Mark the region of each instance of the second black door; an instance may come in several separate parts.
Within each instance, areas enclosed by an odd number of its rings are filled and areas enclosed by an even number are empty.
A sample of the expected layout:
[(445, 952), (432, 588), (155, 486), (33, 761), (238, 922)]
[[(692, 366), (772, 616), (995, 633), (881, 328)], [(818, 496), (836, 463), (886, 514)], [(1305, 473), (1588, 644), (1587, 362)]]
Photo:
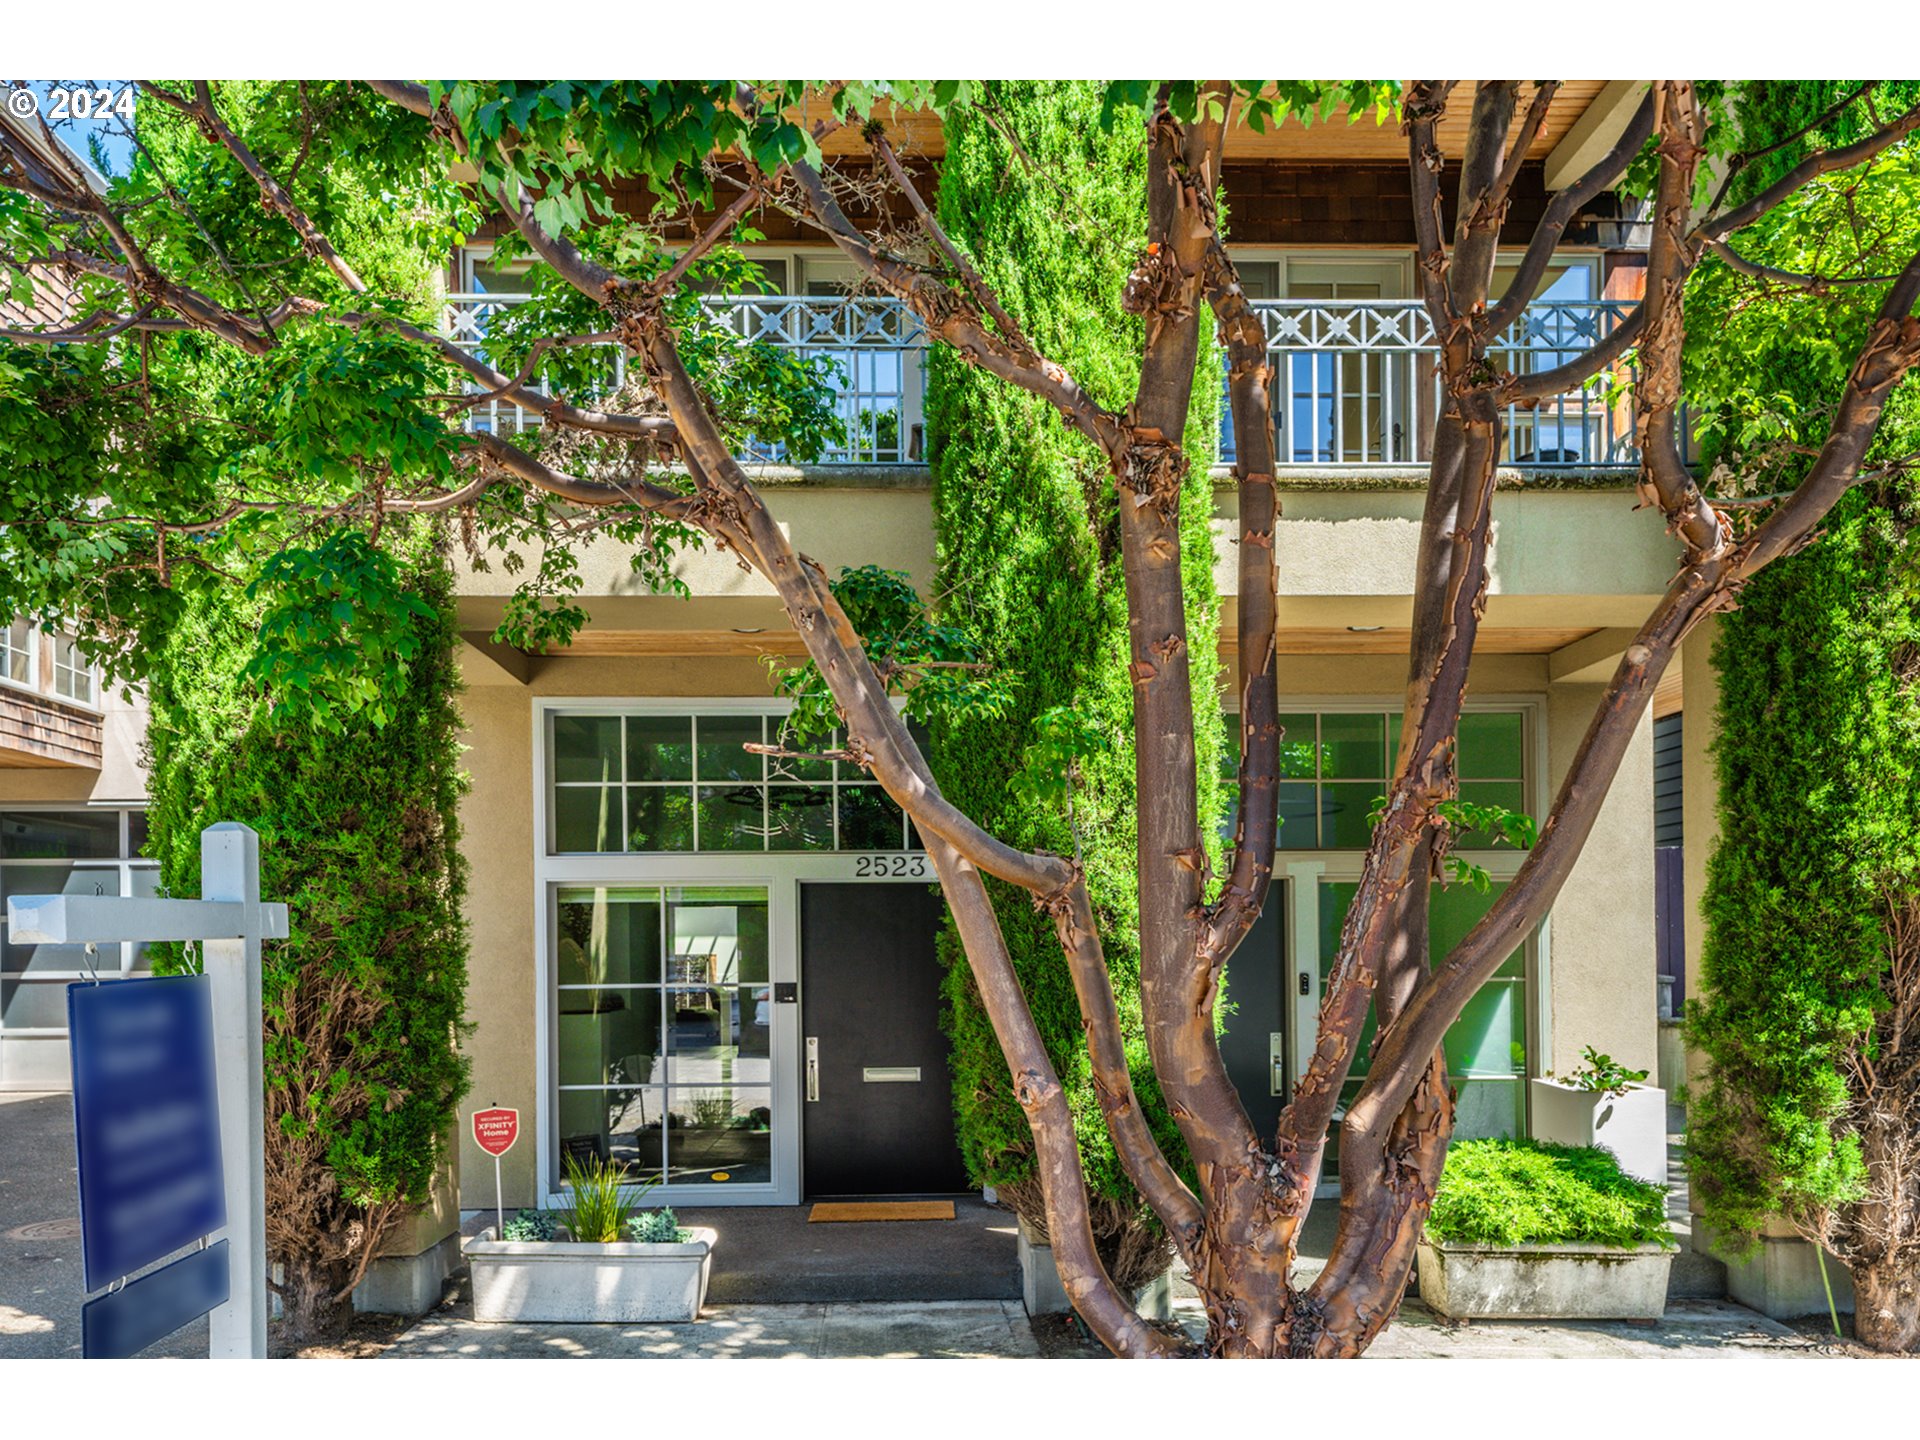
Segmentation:
[(954, 1136), (948, 1042), (939, 1027), (941, 969), (934, 946), (944, 902), (924, 884), (805, 884), (801, 890), (801, 957), (804, 1094), (804, 1185), (809, 1196), (946, 1194), (969, 1188)]

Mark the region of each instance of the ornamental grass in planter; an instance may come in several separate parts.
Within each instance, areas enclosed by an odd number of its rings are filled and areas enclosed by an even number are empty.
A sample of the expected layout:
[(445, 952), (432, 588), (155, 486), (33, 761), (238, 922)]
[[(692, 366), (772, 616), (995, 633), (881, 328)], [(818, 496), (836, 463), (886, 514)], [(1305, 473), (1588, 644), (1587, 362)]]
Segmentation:
[(575, 1201), (561, 1226), (553, 1212), (520, 1211), (498, 1239), (490, 1229), (464, 1248), (472, 1270), (476, 1321), (619, 1323), (696, 1320), (707, 1291), (715, 1232), (707, 1227), (681, 1227), (670, 1209), (634, 1211), (634, 1200), (657, 1184), (631, 1187), (626, 1169), (596, 1157), (585, 1165), (569, 1156), (566, 1176)]
[(1461, 1142), (1450, 1149), (1418, 1252), (1420, 1295), (1430, 1308), (1448, 1318), (1526, 1318), (1657, 1319), (1664, 1312), (1668, 1272), (1676, 1243), (1666, 1221), (1664, 1188), (1628, 1176), (1606, 1149), (1529, 1140), (1491, 1139)]

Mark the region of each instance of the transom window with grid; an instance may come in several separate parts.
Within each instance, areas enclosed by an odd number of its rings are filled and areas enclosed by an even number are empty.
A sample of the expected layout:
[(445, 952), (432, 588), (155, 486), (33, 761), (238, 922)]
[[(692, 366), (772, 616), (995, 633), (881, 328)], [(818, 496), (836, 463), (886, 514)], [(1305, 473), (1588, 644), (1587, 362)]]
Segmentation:
[[(1402, 716), (1388, 711), (1282, 713), (1281, 726), (1278, 847), (1283, 850), (1364, 849), (1370, 841), (1373, 802), (1385, 792), (1400, 741)], [(1528, 811), (1525, 715), (1521, 710), (1485, 710), (1463, 713), (1457, 737), (1461, 800), (1523, 812)], [(1238, 715), (1227, 715), (1223, 773), (1230, 785), (1237, 770), (1240, 736)], [(1461, 837), (1464, 848), (1486, 848), (1506, 843), (1479, 831)]]
[(549, 719), (550, 769), (549, 843), (552, 853), (875, 851), (916, 848), (905, 815), (861, 767), (828, 759), (770, 757), (745, 747), (780, 742), (781, 715), (735, 711), (714, 713), (552, 714)]

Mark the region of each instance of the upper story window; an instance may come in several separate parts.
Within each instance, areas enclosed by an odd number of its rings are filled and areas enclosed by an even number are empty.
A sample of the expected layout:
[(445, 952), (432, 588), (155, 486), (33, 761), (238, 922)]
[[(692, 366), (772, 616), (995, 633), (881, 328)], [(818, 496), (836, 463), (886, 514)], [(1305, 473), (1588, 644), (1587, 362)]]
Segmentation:
[(100, 697), (100, 678), (96, 667), (70, 634), (43, 630), (22, 618), (0, 630), (0, 680), (84, 706), (97, 707)]
[(93, 666), (70, 637), (55, 634), (51, 639), (53, 692), (60, 697), (90, 706), (97, 703), (97, 681)]
[(27, 621), (19, 620), (0, 631), (0, 678), (30, 687), (36, 682), (36, 668), (37, 636)]
[[(1372, 827), (1370, 813), (1375, 800), (1385, 793), (1401, 737), (1401, 716), (1396, 710), (1292, 712), (1280, 716), (1279, 850), (1359, 850), (1369, 845)], [(1461, 716), (1458, 741), (1460, 799), (1526, 813), (1529, 773), (1525, 713), (1519, 709), (1469, 711)], [(1224, 774), (1231, 782), (1238, 765), (1239, 716), (1226, 716), (1227, 744), (1223, 751)], [(1470, 831), (1463, 839), (1462, 848), (1487, 848), (1497, 843), (1493, 836)]]
[(652, 710), (623, 713), (548, 713), (549, 852), (558, 854), (843, 851), (896, 851), (912, 847), (905, 815), (862, 768), (833, 760), (778, 759), (745, 749), (745, 745), (777, 743), (782, 722), (779, 713), (748, 711), (662, 713)]

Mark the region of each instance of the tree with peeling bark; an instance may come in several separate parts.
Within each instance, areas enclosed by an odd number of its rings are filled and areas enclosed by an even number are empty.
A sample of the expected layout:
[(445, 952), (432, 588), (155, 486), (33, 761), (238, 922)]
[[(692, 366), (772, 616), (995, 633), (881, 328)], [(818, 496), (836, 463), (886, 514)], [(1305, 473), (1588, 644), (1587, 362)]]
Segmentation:
[[(1096, 1336), (1121, 1356), (1179, 1356), (1195, 1347), (1142, 1319), (1100, 1264), (1071, 1110), (1008, 958), (983, 877), (1024, 888), (1051, 918), (1082, 1011), (1092, 1069), (1117, 1156), (1189, 1268), (1206, 1306), (1209, 1356), (1358, 1356), (1396, 1313), (1453, 1124), (1441, 1043), (1450, 1022), (1554, 903), (1676, 644), (1760, 568), (1803, 544), (1856, 476), (1888, 395), (1920, 358), (1920, 255), (1889, 282), (1839, 395), (1830, 432), (1797, 488), (1753, 527), (1737, 527), (1703, 493), (1679, 449), (1686, 282), (1706, 254), (1738, 257), (1741, 231), (1820, 176), (1865, 163), (1920, 127), (1920, 108), (1804, 161), (1751, 199), (1723, 205), (1703, 171), (1719, 87), (1656, 81), (1615, 145), (1547, 206), (1502, 296), (1490, 293), (1502, 221), (1553, 81), (1522, 108), (1520, 82), (1174, 82), (1114, 85), (1105, 118), (1140, 128), (1148, 234), (1116, 303), (1143, 319), (1133, 393), (1096, 396), (1026, 335), (928, 207), (887, 203), (906, 175), (886, 129), (893, 107), (964, 107), (965, 83), (388, 82), (372, 85), (408, 122), (381, 154), (412, 146), (418, 186), (436, 194), (457, 161), (473, 202), (501, 216), (570, 296), (580, 328), (544, 335), (513, 375), (391, 316), (344, 253), (207, 86), (167, 92), (260, 190), (259, 225), (281, 226), (331, 277), (329, 292), (238, 295), (236, 279), (180, 243), (165, 264), (147, 238), (156, 214), (92, 192), (10, 121), (0, 153), (0, 183), (20, 197), (4, 240), (9, 264), (73, 276), (93, 308), (62, 331), (8, 336), (17, 345), (114, 339), (224, 346), (258, 368), (311, 334), (348, 336), (324, 382), (349, 391), (377, 354), (389, 431), (408, 436), (438, 415), (445, 432), (404, 449), (364, 425), (327, 456), (328, 521), (371, 530), (389, 509), (443, 510), (479, 532), (544, 516), (561, 533), (603, 511), (698, 532), (773, 584), (846, 730), (844, 756), (869, 768), (923, 836), (1031, 1132), (1051, 1240), (1069, 1298)], [(1192, 1163), (1190, 1189), (1136, 1104), (1095, 914), (1074, 860), (1010, 847), (949, 803), (888, 696), (945, 661), (892, 653), (879, 665), (819, 566), (794, 550), (752, 486), (715, 393), (726, 371), (675, 304), (691, 273), (764, 207), (783, 209), (830, 240), (875, 291), (903, 301), (934, 344), (1049, 405), (1096, 449), (1119, 498), (1137, 784), (1140, 1008), (1153, 1071)], [(1216, 199), (1227, 128), (1342, 103), (1395, 107), (1407, 140), (1422, 297), (1436, 336), (1441, 390), (1418, 554), (1412, 642), (1399, 749), (1325, 992), (1316, 1045), (1274, 1135), (1256, 1134), (1223, 1067), (1213, 1027), (1220, 973), (1267, 900), (1275, 842), (1279, 751), (1272, 376), (1262, 331), (1224, 245)], [(1620, 367), (1633, 348), (1642, 500), (1660, 509), (1685, 548), (1680, 570), (1624, 655), (1518, 875), (1449, 954), (1429, 953), (1425, 896), (1467, 818), (1457, 798), (1454, 744), (1484, 598), (1502, 415)], [(1190, 459), (1181, 445), (1207, 316), (1227, 351), (1239, 498), (1240, 821), (1218, 877), (1198, 829), (1192, 685), (1177, 510)], [(1654, 207), (1647, 297), (1611, 335), (1549, 371), (1503, 372), (1490, 355), (1541, 285), (1557, 242), (1583, 204), (1628, 178), (1645, 175)], [(130, 511), (109, 484), (73, 501), (64, 522), (117, 526), (125, 572), (145, 577), (202, 536), (289, 501), (268, 482), (225, 471)], [(1378, 1022), (1365, 1079), (1339, 1119), (1339, 1225), (1328, 1264), (1310, 1284), (1297, 1284), (1292, 1261), (1368, 1014)], [(585, 337), (617, 341), (638, 381), (612, 401), (546, 395), (527, 383), (534, 366)], [(544, 416), (550, 435), (540, 448), (462, 430), (432, 368), (451, 367)], [(608, 178), (638, 180), (679, 207), (705, 206), (673, 247), (609, 204)], [(1468, 112), (1454, 231), (1444, 234), (1438, 121), (1454, 108)], [(818, 140), (842, 126), (858, 133), (871, 164), (826, 164)], [(404, 347), (423, 373), (403, 383), (390, 347)]]

